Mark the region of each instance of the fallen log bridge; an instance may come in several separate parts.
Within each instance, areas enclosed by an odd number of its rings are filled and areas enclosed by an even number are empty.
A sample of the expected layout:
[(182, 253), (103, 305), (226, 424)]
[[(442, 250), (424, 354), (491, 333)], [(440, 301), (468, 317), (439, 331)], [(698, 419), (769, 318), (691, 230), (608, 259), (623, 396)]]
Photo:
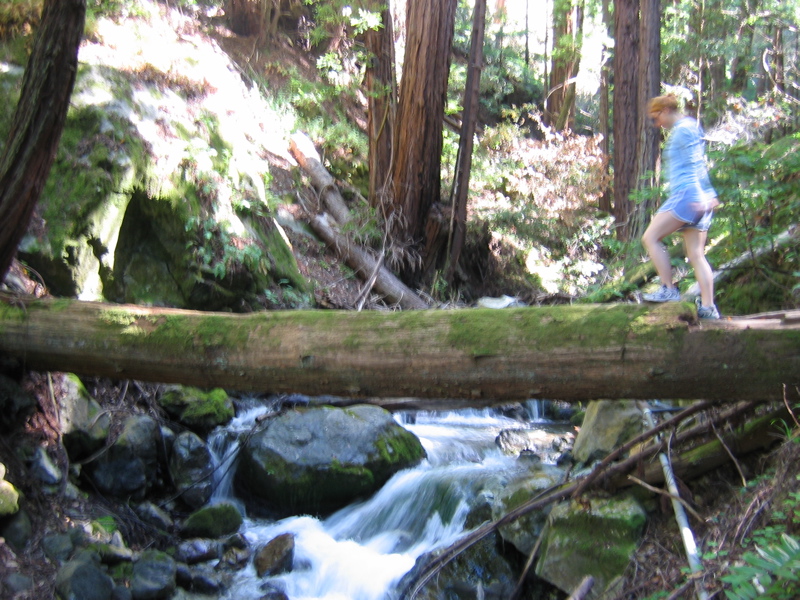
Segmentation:
[(693, 306), (680, 303), (656, 306), (630, 304), (484, 309), (349, 312), (345, 311), (275, 311), (245, 314), (211, 313), (172, 309), (63, 300), (30, 300), (0, 295), (0, 354), (18, 359), (26, 369), (41, 371), (66, 371), (78, 374), (264, 393), (293, 393), (340, 396), (345, 403), (365, 400), (391, 409), (481, 406), (532, 398), (583, 400), (599, 398), (748, 400), (782, 399), (787, 392), (796, 396), (800, 378), (800, 324), (794, 319), (769, 318), (697, 322)]

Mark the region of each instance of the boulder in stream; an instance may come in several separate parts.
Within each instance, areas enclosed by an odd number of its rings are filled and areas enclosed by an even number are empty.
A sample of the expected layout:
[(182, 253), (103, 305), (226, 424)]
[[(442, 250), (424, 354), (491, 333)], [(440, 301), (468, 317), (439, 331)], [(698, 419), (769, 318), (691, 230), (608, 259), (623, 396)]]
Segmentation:
[(252, 436), (242, 447), (235, 483), (253, 511), (270, 512), (280, 515), (329, 513), (378, 490), (394, 473), (417, 464), (424, 458), (425, 452), (418, 438), (397, 424), (389, 412), (379, 407), (367, 405), (359, 405), (347, 408), (323, 407), (288, 411), (268, 424), (266, 428)]
[(620, 446), (644, 431), (644, 425), (643, 416), (635, 401), (605, 400), (591, 401), (587, 408), (583, 424), (576, 438), (572, 452), (576, 461), (586, 464), (602, 459)]
[(204, 505), (210, 499), (213, 489), (213, 482), (212, 475), (214, 470), (213, 457), (208, 445), (196, 434), (190, 431), (185, 431), (177, 436), (173, 445), (169, 463), (169, 471), (176, 488), (181, 495), (181, 499), (191, 508), (196, 509)]

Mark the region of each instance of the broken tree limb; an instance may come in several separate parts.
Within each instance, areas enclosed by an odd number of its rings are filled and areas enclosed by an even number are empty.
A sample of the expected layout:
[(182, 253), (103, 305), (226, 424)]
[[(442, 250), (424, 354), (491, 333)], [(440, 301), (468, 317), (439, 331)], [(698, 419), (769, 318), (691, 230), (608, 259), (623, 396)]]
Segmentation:
[(412, 290), (380, 264), (380, 261), (372, 256), (366, 251), (333, 228), (324, 214), (314, 216), (311, 220), (310, 224), (315, 233), (332, 248), (334, 249), (338, 256), (364, 280), (368, 282), (374, 277), (374, 289), (383, 296), (391, 304), (396, 304), (405, 309), (424, 309), (429, 308), (428, 304), (423, 300)]
[(0, 295), (0, 353), (19, 359), (27, 368), (137, 380), (266, 393), (298, 393), (314, 396), (405, 398), (402, 408), (485, 406), (536, 397), (572, 401), (599, 398), (703, 398), (727, 401), (755, 399), (783, 401), (784, 385), (793, 394), (800, 378), (800, 326), (780, 326), (769, 320), (749, 321), (760, 328), (749, 328), (727, 323), (693, 323), (695, 308), (688, 304), (640, 305), (635, 304), (412, 311), (272, 311), (243, 314), (216, 313), (66, 300), (30, 300)]
[(301, 167), (310, 177), (324, 208), (340, 226), (351, 221), (349, 210), (340, 193), (334, 179), (323, 166), (320, 158), (311, 140), (303, 134), (298, 133), (293, 135), (290, 140), (290, 152)]

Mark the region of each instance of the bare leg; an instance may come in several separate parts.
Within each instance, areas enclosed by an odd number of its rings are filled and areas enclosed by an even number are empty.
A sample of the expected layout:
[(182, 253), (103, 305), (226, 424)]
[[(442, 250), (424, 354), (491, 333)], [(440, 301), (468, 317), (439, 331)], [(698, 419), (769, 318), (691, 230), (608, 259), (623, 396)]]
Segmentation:
[(695, 276), (700, 287), (702, 304), (710, 308), (714, 303), (714, 291), (713, 272), (705, 256), (705, 245), (707, 237), (707, 232), (694, 229), (687, 229), (683, 231), (684, 244), (687, 256), (695, 272)]
[(672, 281), (672, 270), (669, 255), (661, 242), (663, 238), (676, 231), (686, 223), (666, 212), (656, 214), (643, 235), (641, 241), (651, 260), (662, 283), (670, 288), (675, 287)]

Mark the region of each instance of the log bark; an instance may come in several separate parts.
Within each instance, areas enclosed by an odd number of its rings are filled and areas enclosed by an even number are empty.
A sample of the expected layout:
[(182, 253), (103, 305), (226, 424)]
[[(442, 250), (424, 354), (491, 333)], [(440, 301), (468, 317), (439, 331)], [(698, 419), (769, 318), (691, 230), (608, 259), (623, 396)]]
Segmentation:
[(316, 215), (310, 222), (311, 227), (320, 238), (336, 251), (337, 255), (365, 281), (370, 281), (374, 274), (374, 289), (384, 297), (390, 304), (396, 304), (404, 309), (425, 309), (430, 307), (416, 293), (404, 284), (379, 263), (377, 259), (342, 235), (337, 232), (328, 222), (324, 215)]
[(317, 192), (323, 209), (340, 225), (344, 225), (351, 220), (350, 212), (337, 187), (334, 179), (323, 166), (319, 156), (312, 142), (307, 136), (300, 134), (294, 134), (290, 140), (290, 152), (301, 167), (310, 177), (313, 185)]
[(583, 305), (495, 310), (491, 309), (344, 312), (338, 311), (285, 311), (242, 314), (214, 313), (61, 300), (21, 300), (5, 296), (0, 304), (0, 353), (17, 358), (29, 369), (69, 371), (79, 374), (260, 392), (392, 399), (383, 404), (388, 408), (453, 408), (499, 404), (511, 400), (542, 398), (572, 401), (599, 398), (783, 399), (784, 386), (794, 395), (800, 382), (800, 324), (771, 319), (694, 323), (694, 309), (689, 304), (647, 305)]

